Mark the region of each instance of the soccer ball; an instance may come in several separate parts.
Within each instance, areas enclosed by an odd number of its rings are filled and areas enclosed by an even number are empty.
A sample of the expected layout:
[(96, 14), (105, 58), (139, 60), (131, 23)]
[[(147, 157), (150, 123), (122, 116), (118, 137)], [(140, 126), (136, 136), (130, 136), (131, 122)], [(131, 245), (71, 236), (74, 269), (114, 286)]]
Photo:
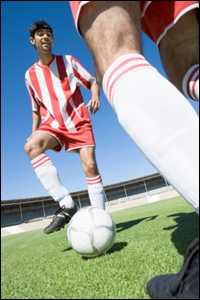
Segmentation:
[(106, 253), (110, 249), (113, 244), (115, 236), (115, 224), (113, 221), (111, 216), (105, 210), (89, 206), (91, 207), (81, 208), (71, 219), (67, 229), (67, 238), (73, 249), (84, 257), (95, 257)]

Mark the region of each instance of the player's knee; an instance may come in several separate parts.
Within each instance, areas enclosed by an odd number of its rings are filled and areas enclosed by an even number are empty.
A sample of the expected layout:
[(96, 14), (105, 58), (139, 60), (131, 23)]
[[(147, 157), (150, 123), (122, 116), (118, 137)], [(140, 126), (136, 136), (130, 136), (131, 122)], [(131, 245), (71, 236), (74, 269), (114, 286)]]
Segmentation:
[(29, 141), (24, 145), (24, 149), (28, 156), (32, 158), (32, 157), (40, 154), (44, 151), (44, 147), (42, 142), (39, 142)]
[(30, 143), (28, 142), (26, 142), (24, 146), (24, 151), (27, 153), (25, 154), (29, 154), (31, 150)]

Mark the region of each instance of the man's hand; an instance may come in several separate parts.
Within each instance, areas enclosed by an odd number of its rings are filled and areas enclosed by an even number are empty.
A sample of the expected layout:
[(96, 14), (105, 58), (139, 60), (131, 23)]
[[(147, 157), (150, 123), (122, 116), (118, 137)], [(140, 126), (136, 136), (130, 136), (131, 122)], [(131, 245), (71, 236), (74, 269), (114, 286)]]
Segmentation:
[(94, 97), (91, 99), (90, 100), (87, 105), (88, 110), (92, 113), (95, 113), (99, 110), (100, 106), (100, 102), (99, 97)]
[(99, 110), (100, 106), (99, 89), (99, 87), (96, 81), (94, 81), (91, 85), (90, 92), (91, 90), (91, 98), (87, 105), (87, 107), (89, 111), (89, 112), (94, 113), (95, 113)]

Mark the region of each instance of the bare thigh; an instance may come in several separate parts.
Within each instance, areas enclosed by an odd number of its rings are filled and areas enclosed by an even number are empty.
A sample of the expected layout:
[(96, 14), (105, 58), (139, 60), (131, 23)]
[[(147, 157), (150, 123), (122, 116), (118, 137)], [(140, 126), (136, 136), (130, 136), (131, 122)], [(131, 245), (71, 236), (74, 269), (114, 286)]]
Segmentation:
[(170, 29), (160, 42), (160, 54), (163, 65), (170, 81), (180, 90), (182, 90), (182, 80), (189, 67), (195, 64), (199, 64), (199, 37), (198, 22), (197, 11), (196, 9), (189, 12), (185, 15), (181, 17), (174, 27)]
[(84, 6), (80, 15), (79, 28), (93, 56), (99, 77), (102, 77), (109, 65), (117, 58), (121, 55), (132, 52), (133, 53), (141, 53), (140, 30), (140, 10), (139, 1), (92, 1)]

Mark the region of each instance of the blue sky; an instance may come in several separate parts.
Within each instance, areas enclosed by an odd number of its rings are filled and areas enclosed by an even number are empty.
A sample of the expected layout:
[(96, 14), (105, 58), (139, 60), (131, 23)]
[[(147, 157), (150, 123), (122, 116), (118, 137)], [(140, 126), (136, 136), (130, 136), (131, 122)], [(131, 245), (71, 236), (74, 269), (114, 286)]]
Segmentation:
[[(1, 29), (2, 45), (1, 58), (2, 64), (1, 73), (2, 77), (1, 126), (2, 139), (1, 146), (1, 150), (2, 200), (9, 199), (24, 198), (38, 196), (46, 196), (47, 194), (36, 177), (31, 167), (29, 160), (24, 151), (24, 146), (26, 139), (31, 133), (32, 118), (29, 97), (24, 84), (24, 74), (27, 68), (37, 60), (36, 52), (29, 43), (29, 37), (27, 29), (34, 21), (42, 19), (46, 20), (54, 29), (55, 40), (53, 52), (56, 54), (71, 54), (78, 58), (83, 65), (94, 75), (94, 69), (90, 54), (84, 42), (77, 33), (72, 22), (72, 18), (67, 1), (1, 1)], [(156, 172), (156, 171), (119, 125), (117, 119), (102, 92), (101, 93), (101, 109), (92, 119), (94, 132), (97, 146), (96, 151), (98, 165), (105, 185), (135, 178)], [(50, 151), (48, 153), (58, 170), (61, 178), (65, 186), (72, 192), (86, 188), (86, 181), (80, 164), (80, 160), (77, 154), (69, 153), (64, 151), (57, 153)], [(164, 74), (160, 61), (158, 51), (154, 45), (146, 36), (142, 35), (142, 41), (146, 58)], [(87, 91), (83, 90), (85, 102), (89, 100), (90, 95)], [(193, 104), (194, 108), (197, 109), (197, 105)]]

